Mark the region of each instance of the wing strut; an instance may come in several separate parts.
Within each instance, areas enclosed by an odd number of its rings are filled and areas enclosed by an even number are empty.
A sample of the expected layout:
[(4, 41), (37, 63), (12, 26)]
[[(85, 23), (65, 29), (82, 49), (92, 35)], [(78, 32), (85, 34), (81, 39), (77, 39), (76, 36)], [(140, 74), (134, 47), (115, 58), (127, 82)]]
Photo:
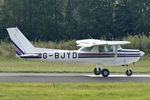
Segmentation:
[(114, 62), (116, 62), (118, 51), (118, 45), (115, 45), (115, 51)]

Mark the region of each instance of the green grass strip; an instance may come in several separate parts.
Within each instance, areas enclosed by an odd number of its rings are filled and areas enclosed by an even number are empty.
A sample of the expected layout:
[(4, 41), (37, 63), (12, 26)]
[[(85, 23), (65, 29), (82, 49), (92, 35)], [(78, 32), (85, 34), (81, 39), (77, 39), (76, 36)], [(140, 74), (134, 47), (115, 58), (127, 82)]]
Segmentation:
[(0, 99), (3, 100), (149, 100), (150, 98), (150, 83), (54, 83), (56, 84), (48, 83), (0, 83)]

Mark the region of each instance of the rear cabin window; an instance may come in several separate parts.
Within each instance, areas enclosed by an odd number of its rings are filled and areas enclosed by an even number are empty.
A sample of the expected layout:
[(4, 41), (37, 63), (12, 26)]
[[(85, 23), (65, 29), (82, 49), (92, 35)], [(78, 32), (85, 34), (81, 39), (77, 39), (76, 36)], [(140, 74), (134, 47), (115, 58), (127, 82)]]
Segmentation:
[(93, 47), (85, 47), (81, 49), (81, 51), (85, 51), (90, 52), (91, 51)]
[(103, 46), (99, 46), (99, 52), (113, 52), (113, 46), (109, 45), (105, 45)]

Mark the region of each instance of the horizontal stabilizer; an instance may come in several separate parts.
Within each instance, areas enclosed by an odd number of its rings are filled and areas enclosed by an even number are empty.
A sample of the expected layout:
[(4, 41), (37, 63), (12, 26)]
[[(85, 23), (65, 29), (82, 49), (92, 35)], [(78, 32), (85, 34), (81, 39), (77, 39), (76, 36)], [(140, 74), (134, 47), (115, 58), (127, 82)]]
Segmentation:
[(31, 53), (33, 54), (28, 54), (20, 55), (20, 58), (42, 58), (42, 53)]

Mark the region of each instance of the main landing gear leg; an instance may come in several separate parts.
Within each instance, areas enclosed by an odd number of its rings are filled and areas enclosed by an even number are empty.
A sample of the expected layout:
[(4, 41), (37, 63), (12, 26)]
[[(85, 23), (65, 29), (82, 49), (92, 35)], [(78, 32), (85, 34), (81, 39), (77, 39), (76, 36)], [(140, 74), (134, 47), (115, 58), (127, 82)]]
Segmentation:
[(110, 73), (108, 69), (101, 69), (103, 68), (99, 65), (96, 65), (96, 68), (94, 68), (94, 71), (93, 71), (95, 75), (100, 75), (101, 73), (103, 77), (108, 77)]
[(131, 76), (132, 74), (132, 70), (128, 68), (128, 65), (125, 66), (127, 67), (126, 74), (127, 76)]
[(100, 75), (102, 73), (102, 69), (100, 65), (96, 65), (96, 66), (93, 71), (95, 75)]

